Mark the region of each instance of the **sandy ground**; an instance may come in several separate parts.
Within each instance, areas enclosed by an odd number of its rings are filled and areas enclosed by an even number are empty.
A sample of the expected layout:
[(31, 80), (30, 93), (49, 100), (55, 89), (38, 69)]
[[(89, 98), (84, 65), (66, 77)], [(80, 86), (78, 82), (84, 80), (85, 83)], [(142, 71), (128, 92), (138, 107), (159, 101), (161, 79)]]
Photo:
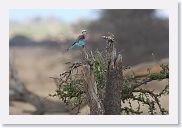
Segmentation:
[[(79, 53), (74, 52), (68, 53), (63, 53), (57, 49), (49, 48), (35, 48), (37, 47), (29, 48), (30, 47), (25, 48), (13, 47), (15, 48), (10, 48), (10, 57), (13, 61), (13, 63), (16, 68), (18, 72), (18, 75), (21, 80), (25, 85), (27, 89), (41, 97), (42, 97), (42, 102), (47, 103), (46, 107), (47, 111), (45, 114), (71, 114), (68, 110), (68, 108), (59, 100), (57, 98), (47, 97), (48, 95), (53, 93), (56, 88), (56, 86), (54, 82), (50, 77), (54, 77), (59, 76), (60, 73), (64, 71), (66, 67), (65, 63), (73, 59), (77, 60), (70, 55), (74, 55)], [(10, 105), (10, 114), (32, 114), (33, 111), (35, 111), (35, 107), (28, 103), (27, 102), (13, 101)], [(162, 89), (167, 82), (168, 81), (164, 81), (158, 82), (159, 81), (154, 81), (147, 85), (148, 86), (143, 86), (143, 88), (153, 89), (157, 92)], [(161, 102), (164, 107), (168, 109), (168, 105), (169, 101), (168, 100), (168, 96), (166, 96), (161, 98)], [(87, 114), (89, 110), (87, 106), (85, 106), (80, 110), (81, 114)], [(142, 66), (136, 66), (136, 68), (137, 72), (141, 71), (144, 69), (146, 70), (146, 65), (141, 65), (145, 68), (140, 68)], [(132, 104), (135, 105), (135, 103)]]
[[(57, 98), (49, 97), (47, 96), (55, 91), (56, 87), (55, 83), (54, 83), (53, 79), (49, 78), (50, 77), (55, 77), (59, 76), (60, 73), (63, 72), (66, 67), (65, 62), (62, 60), (66, 60), (68, 61), (72, 58), (70, 53), (62, 54), (62, 52), (56, 49), (46, 48), (30, 48), (26, 47), (28, 48), (10, 48), (10, 57), (13, 61), (13, 63), (17, 70), (18, 74), (18, 75), (21, 80), (25, 85), (27, 89), (36, 94), (42, 98), (42, 102), (47, 103), (48, 114), (56, 113), (57, 114), (67, 112), (69, 115), (68, 111), (64, 105)], [(10, 114), (31, 114), (35, 109), (35, 107), (28, 103), (14, 101), (10, 106)]]

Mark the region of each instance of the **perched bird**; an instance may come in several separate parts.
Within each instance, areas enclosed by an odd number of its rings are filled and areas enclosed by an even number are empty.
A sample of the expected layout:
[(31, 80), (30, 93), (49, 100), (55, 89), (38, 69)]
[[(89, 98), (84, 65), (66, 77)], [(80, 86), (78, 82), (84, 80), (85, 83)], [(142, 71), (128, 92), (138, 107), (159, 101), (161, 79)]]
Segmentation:
[(76, 40), (67, 50), (68, 51), (76, 46), (84, 47), (85, 44), (88, 38), (87, 33), (87, 31), (86, 30), (82, 30), (82, 34), (78, 36), (78, 38)]

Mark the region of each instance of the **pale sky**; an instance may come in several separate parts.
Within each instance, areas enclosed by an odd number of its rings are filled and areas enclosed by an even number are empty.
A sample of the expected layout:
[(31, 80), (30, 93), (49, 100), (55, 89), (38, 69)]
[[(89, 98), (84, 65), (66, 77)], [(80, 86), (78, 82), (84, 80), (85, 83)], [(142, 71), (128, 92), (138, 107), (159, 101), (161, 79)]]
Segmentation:
[[(53, 16), (66, 22), (70, 22), (68, 23), (74, 22), (79, 19), (84, 18), (95, 19), (99, 17), (99, 14), (97, 12), (98, 10), (89, 9), (85, 10), (86, 9), (68, 10), (61, 10), (52, 9), (54, 10), (46, 9), (34, 9), (36, 10), (30, 9), (13, 9), (15, 10), (10, 10), (10, 14), (9, 16), (10, 20), (21, 21), (27, 20), (31, 18), (40, 16), (41, 17), (46, 17)], [(167, 11), (163, 10), (158, 10), (156, 14), (157, 16), (162, 17), (168, 17), (168, 15)]]
[(66, 22), (74, 22), (74, 20), (76, 20), (86, 17), (90, 19), (94, 19), (98, 17), (98, 13), (96, 11), (98, 10), (85, 10), (80, 9), (74, 10), (75, 9), (71, 10), (70, 9), (68, 10), (58, 10), (42, 9), (34, 9), (36, 10), (29, 9), (31, 10), (26, 9), (24, 10), (10, 10), (10, 14), (9, 16), (10, 20), (21, 21), (26, 20), (31, 18), (40, 16), (41, 17), (47, 17), (52, 16), (62, 20)]

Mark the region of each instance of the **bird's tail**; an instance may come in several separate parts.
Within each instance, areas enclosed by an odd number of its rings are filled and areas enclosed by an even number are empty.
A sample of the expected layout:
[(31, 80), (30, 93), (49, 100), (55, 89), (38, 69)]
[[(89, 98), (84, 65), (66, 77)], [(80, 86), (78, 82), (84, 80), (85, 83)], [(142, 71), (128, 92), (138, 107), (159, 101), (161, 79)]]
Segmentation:
[(74, 44), (67, 48), (66, 51), (68, 51), (74, 48), (75, 46), (75, 42)]

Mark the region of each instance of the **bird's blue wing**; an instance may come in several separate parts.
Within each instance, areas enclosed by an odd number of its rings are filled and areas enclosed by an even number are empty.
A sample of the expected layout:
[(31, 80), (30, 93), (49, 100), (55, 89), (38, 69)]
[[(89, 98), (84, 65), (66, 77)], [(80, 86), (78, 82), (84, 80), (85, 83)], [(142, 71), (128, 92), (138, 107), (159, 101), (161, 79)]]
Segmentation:
[(81, 46), (85, 45), (85, 43), (84, 39), (80, 39), (77, 44), (77, 45)]
[(77, 46), (81, 46), (85, 45), (84, 36), (85, 35), (79, 35), (77, 39), (67, 50), (67, 51), (73, 48), (77, 45)]

